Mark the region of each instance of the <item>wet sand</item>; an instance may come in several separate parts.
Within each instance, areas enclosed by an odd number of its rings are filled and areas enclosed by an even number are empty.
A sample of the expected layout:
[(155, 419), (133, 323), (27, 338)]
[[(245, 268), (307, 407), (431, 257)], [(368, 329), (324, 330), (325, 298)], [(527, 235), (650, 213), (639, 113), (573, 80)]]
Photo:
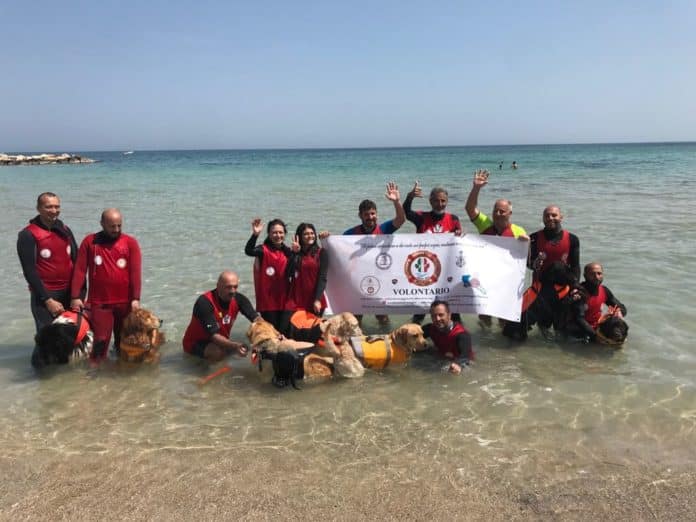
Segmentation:
[(4, 473), (0, 497), (3, 520), (194, 520), (249, 520), (308, 519), (369, 520), (384, 519), (434, 520), (512, 520), (533, 519), (556, 520), (604, 519), (617, 520), (682, 520), (692, 518), (696, 512), (696, 473), (691, 469), (673, 469), (659, 463), (623, 464), (610, 460), (579, 463), (577, 456), (561, 452), (529, 457), (521, 464), (494, 462), (475, 465), (467, 460), (465, 449), (459, 462), (432, 460), (403, 466), (403, 449), (369, 460), (355, 461), (349, 453), (331, 463), (321, 454), (321, 446), (309, 444), (299, 454), (271, 448), (218, 449), (214, 448), (183, 449), (167, 448), (137, 453), (123, 450), (119, 454), (59, 455), (49, 450), (26, 457), (7, 455), (0, 460)]

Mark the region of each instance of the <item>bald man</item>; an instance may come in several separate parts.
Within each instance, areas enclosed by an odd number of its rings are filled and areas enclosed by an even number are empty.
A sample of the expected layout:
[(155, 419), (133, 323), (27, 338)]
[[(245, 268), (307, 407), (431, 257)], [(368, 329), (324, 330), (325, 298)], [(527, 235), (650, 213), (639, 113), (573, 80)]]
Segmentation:
[(489, 173), (487, 170), (477, 170), (474, 175), (473, 184), (465, 204), (465, 208), (468, 216), (477, 229), (480, 234), (489, 235), (494, 235), (524, 239), (528, 239), (525, 230), (521, 227), (511, 223), (512, 207), (512, 203), (506, 199), (499, 199), (495, 201), (493, 209), (492, 218), (488, 217), (478, 209), (478, 196), (481, 189), (488, 183)]
[[(141, 278), (141, 252), (137, 240), (133, 237), (122, 233), (122, 215), (118, 209), (111, 208), (103, 211), (101, 217), (101, 231), (87, 236), (80, 245), (71, 282), (71, 308), (78, 309), (87, 308), (94, 335), (93, 359), (101, 360), (107, 357), (109, 344), (113, 332), (115, 347), (119, 346), (122, 322), (131, 310), (140, 308)], [(88, 280), (88, 292), (86, 304), (80, 298), (80, 290)]]
[(533, 271), (534, 279), (545, 283), (544, 275), (554, 262), (559, 261), (565, 264), (579, 282), (580, 270), (579, 260), (580, 247), (578, 237), (562, 228), (562, 223), (564, 217), (560, 208), (556, 205), (549, 205), (544, 210), (542, 216), (544, 228), (531, 234), (530, 238), (531, 242), (530, 247), (529, 266)]
[[(488, 184), (489, 171), (479, 169), (474, 174), (473, 183), (465, 205), (465, 209), (469, 218), (476, 228), (479, 233), (483, 235), (492, 235), (508, 237), (513, 237), (522, 240), (529, 240), (525, 230), (521, 227), (511, 222), (512, 209), (512, 203), (506, 199), (499, 199), (495, 201), (492, 214), (492, 218), (480, 211), (478, 207), (478, 197), (481, 189)], [(485, 327), (490, 327), (492, 323), (490, 316), (484, 315), (479, 315), (480, 324)]]
[(246, 296), (238, 293), (239, 279), (236, 273), (229, 271), (224, 271), (219, 276), (215, 289), (206, 292), (198, 297), (194, 305), (191, 319), (182, 341), (184, 351), (213, 363), (221, 360), (235, 352), (242, 356), (246, 356), (248, 349), (244, 344), (230, 339), (230, 334), (239, 311), (251, 322), (261, 315), (255, 310)]

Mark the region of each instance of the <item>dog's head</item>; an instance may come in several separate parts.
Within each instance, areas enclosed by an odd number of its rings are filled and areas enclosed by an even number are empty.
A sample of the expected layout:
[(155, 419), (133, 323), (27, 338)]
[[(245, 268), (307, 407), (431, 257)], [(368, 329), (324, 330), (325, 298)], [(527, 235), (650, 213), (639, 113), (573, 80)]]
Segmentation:
[(628, 332), (628, 325), (623, 318), (616, 316), (608, 316), (607, 318), (599, 323), (597, 331), (598, 333), (597, 338), (601, 343), (616, 346), (621, 346), (626, 340)]
[(296, 389), (300, 388), (296, 385), (296, 380), (301, 380), (304, 376), (303, 357), (293, 350), (276, 353), (273, 357), (272, 364), (274, 373), (272, 383), (277, 387), (283, 387), (291, 385)]
[(394, 344), (404, 347), (410, 352), (420, 351), (425, 349), (427, 345), (426, 341), (424, 337), (422, 328), (420, 325), (413, 323), (407, 323), (397, 328), (390, 334), (391, 340)]
[(81, 313), (66, 311), (54, 319), (52, 323), (43, 327), (35, 336), (36, 348), (32, 357), (32, 365), (38, 368), (52, 364), (64, 364), (86, 358), (91, 354), (93, 343), (93, 336), (88, 319)]
[(35, 339), (36, 348), (32, 359), (32, 363), (36, 368), (54, 364), (67, 364), (75, 348), (75, 341), (78, 333), (78, 329), (76, 325), (72, 323), (52, 323), (45, 326), (36, 334)]
[(349, 312), (345, 312), (332, 316), (321, 323), (320, 327), (322, 331), (324, 339), (330, 336), (337, 339), (339, 343), (347, 341), (352, 337), (363, 336), (359, 322), (355, 316)]
[(137, 336), (144, 333), (149, 337), (152, 336), (152, 333), (158, 331), (162, 323), (161, 319), (149, 310), (143, 308), (139, 308), (131, 311), (123, 322), (121, 335), (124, 337), (131, 336)]
[(158, 348), (165, 342), (165, 334), (159, 330), (162, 322), (151, 310), (141, 308), (132, 310), (124, 320), (122, 327), (120, 346), (120, 359), (129, 362), (144, 362), (155, 363), (159, 361), (160, 356)]
[(562, 286), (573, 286), (577, 283), (577, 279), (567, 264), (561, 261), (556, 261), (549, 266), (549, 267), (541, 276), (542, 282), (546, 284), (554, 284)]
[(246, 333), (252, 347), (262, 351), (274, 352), (278, 351), (278, 346), (282, 338), (281, 334), (276, 329), (272, 324), (259, 317), (251, 323)]

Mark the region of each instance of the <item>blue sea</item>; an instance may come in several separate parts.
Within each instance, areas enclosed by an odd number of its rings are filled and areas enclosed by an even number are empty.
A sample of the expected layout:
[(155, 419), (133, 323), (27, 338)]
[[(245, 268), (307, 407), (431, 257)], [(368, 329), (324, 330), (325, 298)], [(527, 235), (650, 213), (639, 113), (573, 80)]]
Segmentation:
[[(93, 165), (0, 167), (0, 197), (5, 217), (0, 225), (1, 256), (0, 403), (0, 445), (13, 459), (66, 458), (72, 454), (133, 458), (158, 453), (163, 477), (191, 449), (209, 448), (233, 453), (257, 452), (263, 460), (280, 456), (308, 462), (328, 479), (339, 469), (380, 478), (393, 477), (395, 461), (405, 481), (441, 474), (450, 481), (473, 480), (494, 470), (516, 485), (544, 473), (564, 481), (586, 473), (600, 476), (647, 463), (662, 470), (693, 467), (696, 457), (696, 319), (691, 299), (696, 293), (696, 143), (516, 146), (327, 150), (252, 150), (103, 152), (73, 151), (100, 161)], [(475, 169), (488, 168), (492, 175), (479, 200), (480, 209), (490, 211), (496, 198), (509, 198), (513, 204), (513, 221), (531, 232), (541, 228), (542, 208), (553, 203), (562, 207), (565, 227), (581, 239), (581, 264), (596, 260), (604, 265), (606, 284), (628, 308), (629, 340), (622, 350), (547, 341), (535, 330), (524, 345), (512, 344), (495, 329), (483, 332), (472, 315), (463, 318), (473, 335), (478, 360), (459, 377), (440, 372), (440, 364), (424, 362), (367, 374), (364, 379), (304, 385), (302, 391), (274, 389), (267, 371), (261, 374), (245, 359), (232, 359), (233, 370), (200, 388), (196, 381), (214, 369), (183, 355), (180, 342), (197, 295), (214, 286), (218, 273), (229, 268), (241, 274), (241, 292), (253, 299), (252, 262), (243, 252), (253, 217), (285, 219), (291, 232), (303, 220), (336, 234), (358, 223), (357, 206), (364, 197), (376, 200), (381, 219), (393, 217), (393, 206), (384, 198), (385, 182), (395, 180), (404, 197), (418, 179), (426, 193), (435, 185), (449, 189), (449, 210), (462, 218), (467, 232), (475, 233), (463, 209)], [(96, 369), (80, 366), (60, 369), (38, 377), (29, 365), (33, 333), (28, 294), (15, 251), (16, 234), (35, 213), (36, 196), (43, 191), (55, 191), (62, 199), (62, 217), (78, 239), (99, 229), (100, 212), (108, 206), (122, 209), (125, 232), (137, 236), (143, 252), (144, 277), (142, 303), (163, 318), (167, 341), (159, 368), (134, 368), (112, 363)], [(243, 341), (248, 324), (240, 316), (232, 337)], [(374, 319), (366, 318), (365, 330), (380, 331)], [(420, 199), (413, 208), (428, 209), (427, 199)], [(414, 232), (409, 222), (399, 232)], [(392, 317), (394, 324), (409, 318)]]

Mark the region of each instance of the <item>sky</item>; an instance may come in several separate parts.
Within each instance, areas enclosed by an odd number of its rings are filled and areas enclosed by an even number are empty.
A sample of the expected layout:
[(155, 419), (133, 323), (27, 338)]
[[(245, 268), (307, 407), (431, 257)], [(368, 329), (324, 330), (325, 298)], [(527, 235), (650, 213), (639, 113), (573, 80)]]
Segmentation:
[(93, 150), (368, 147), (677, 141), (696, 141), (696, 1), (683, 1), (465, 1), (262, 1), (67, 1), (3, 0), (0, 4), (0, 152), (81, 152)]

